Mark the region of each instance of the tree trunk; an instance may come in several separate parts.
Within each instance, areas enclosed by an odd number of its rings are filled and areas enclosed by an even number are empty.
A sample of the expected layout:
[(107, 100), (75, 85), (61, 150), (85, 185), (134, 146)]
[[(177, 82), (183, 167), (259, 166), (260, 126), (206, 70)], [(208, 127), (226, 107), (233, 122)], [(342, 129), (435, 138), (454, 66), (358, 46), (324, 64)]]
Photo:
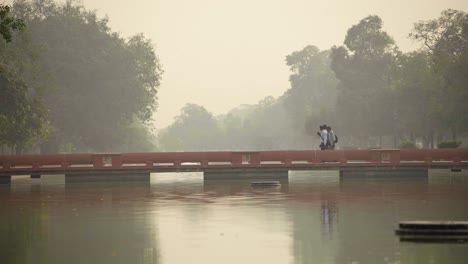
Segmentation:
[(436, 132), (435, 135), (436, 139), (435, 146), (435, 147), (440, 143), (444, 141), (445, 139), (443, 131), (442, 133), (437, 134)]
[(48, 141), (44, 141), (39, 147), (41, 155), (42, 154), (55, 154), (59, 152), (59, 144), (57, 141), (47, 140)]
[(455, 127), (452, 127), (451, 131), (452, 133), (452, 140), (455, 141), (457, 140), (456, 129)]
[(16, 155), (20, 155), (23, 154), (24, 148), (23, 144), (18, 144), (17, 146), (16, 144), (15, 153)]
[(422, 148), (424, 149), (428, 149), (426, 148), (430, 147), (430, 137), (429, 135), (425, 135), (423, 136), (422, 137)]
[(430, 145), (431, 149), (434, 149), (434, 132), (435, 131), (431, 130), (430, 135)]

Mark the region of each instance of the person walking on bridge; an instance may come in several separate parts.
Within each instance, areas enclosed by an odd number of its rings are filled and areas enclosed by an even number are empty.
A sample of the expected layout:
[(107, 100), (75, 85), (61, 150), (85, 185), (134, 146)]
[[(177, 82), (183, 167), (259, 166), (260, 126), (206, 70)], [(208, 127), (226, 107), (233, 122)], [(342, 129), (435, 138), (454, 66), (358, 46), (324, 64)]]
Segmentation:
[(323, 125), (318, 128), (322, 131), (317, 133), (319, 134), (321, 139), (320, 148), (322, 150), (326, 150), (327, 148), (328, 134), (327, 129), (327, 125)]
[(336, 135), (330, 126), (327, 126), (328, 138), (327, 147), (328, 145), (327, 149), (332, 150), (336, 149), (335, 148), (335, 144), (336, 144), (338, 140)]

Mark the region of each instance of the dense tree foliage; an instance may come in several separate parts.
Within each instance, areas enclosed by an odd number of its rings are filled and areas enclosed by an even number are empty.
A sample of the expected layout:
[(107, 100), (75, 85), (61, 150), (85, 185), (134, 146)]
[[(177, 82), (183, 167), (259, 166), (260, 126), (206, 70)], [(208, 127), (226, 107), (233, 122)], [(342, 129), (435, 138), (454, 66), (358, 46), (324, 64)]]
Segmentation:
[[(315, 135), (316, 126), (309, 127), (303, 123), (305, 119), (307, 124), (317, 124), (322, 122), (324, 113), (331, 110), (336, 103), (337, 89), (336, 91), (337, 80), (334, 73), (330, 67), (330, 51), (320, 51), (316, 46), (308, 46), (300, 51), (294, 52), (286, 57), (286, 64), (289, 66), (292, 73), (290, 77), (291, 88), (284, 93), (284, 105), (289, 115), (292, 125), (289, 129), (293, 129), (299, 131), (303, 131), (305, 126), (308, 135)], [(305, 140), (305, 132), (302, 136), (302, 140)]]
[(11, 16), (10, 11), (11, 10), (10, 6), (0, 4), (0, 34), (6, 42), (11, 42), (12, 38), (12, 31), (24, 29), (25, 25), (23, 20)]
[(430, 54), (432, 62), (434, 74), (439, 78), (439, 82), (434, 92), (436, 96), (435, 105), (435, 118), (440, 121), (442, 126), (452, 131), (453, 140), (456, 139), (457, 132), (464, 133), (468, 132), (468, 105), (467, 103), (468, 95), (468, 15), (466, 12), (448, 9), (442, 12), (441, 16), (437, 19), (417, 23), (410, 37), (416, 40), (423, 42), (427, 52)]
[[(48, 122), (46, 118), (46, 110), (44, 106), (43, 94), (46, 83), (47, 74), (42, 71), (38, 61), (42, 48), (38, 45), (32, 42), (29, 32), (20, 32), (16, 29), (24, 29), (22, 20), (2, 14), (2, 34), (5, 38), (0, 40), (0, 146), (9, 146), (11, 149), (10, 153), (22, 153), (24, 149), (32, 146), (48, 135)], [(9, 24), (14, 31), (10, 31), (6, 28)], [(9, 8), (4, 9), (0, 12), (9, 11)]]
[[(332, 68), (340, 82), (337, 87), (340, 90), (336, 112), (340, 117), (341, 128), (357, 136), (361, 133), (363, 142), (373, 135), (378, 137), (393, 134), (397, 117), (394, 113), (396, 106), (393, 95), (393, 81), (392, 74), (395, 67), (399, 52), (393, 40), (382, 28), (382, 20), (376, 16), (368, 16), (349, 29), (344, 42), (344, 46), (333, 48), (331, 54)], [(367, 120), (361, 120), (365, 115)]]
[[(40, 56), (35, 57), (37, 68), (44, 72), (43, 76), (49, 76), (46, 90), (40, 98), (39, 110), (46, 106), (49, 136), (41, 141), (41, 150), (44, 154), (65, 151), (111, 151), (134, 149), (130, 144), (152, 146), (150, 133), (142, 133), (141, 128), (137, 123), (148, 124), (157, 106), (157, 92), (162, 71), (151, 41), (140, 34), (127, 39), (121, 37), (109, 28), (107, 19), (99, 19), (94, 12), (87, 11), (83, 6), (72, 1), (67, 1), (63, 4), (58, 4), (50, 0), (16, 0), (13, 5), (12, 13), (26, 23), (32, 42), (42, 47)], [(146, 143), (141, 143), (141, 136), (145, 137)], [(23, 54), (30, 54), (25, 49)]]
[(185, 150), (211, 150), (216, 147), (216, 137), (219, 130), (216, 121), (211, 113), (208, 112), (204, 107), (194, 104), (186, 104), (181, 110), (180, 115), (176, 117), (175, 122), (160, 134), (161, 143), (161, 147), (166, 150), (176, 151)]
[[(225, 129), (223, 142), (231, 142), (231, 138), (235, 138), (238, 147), (234, 149), (247, 150), (258, 150), (281, 149), (285, 148), (294, 139), (291, 132), (293, 132), (291, 120), (288, 118), (288, 114), (285, 110), (284, 106), (283, 97), (277, 100), (270, 96), (269, 96), (257, 102), (257, 104), (244, 109), (247, 113), (242, 116), (237, 116), (237, 118), (242, 117), (242, 125), (238, 132)], [(234, 112), (229, 113), (234, 117), (236, 116)]]

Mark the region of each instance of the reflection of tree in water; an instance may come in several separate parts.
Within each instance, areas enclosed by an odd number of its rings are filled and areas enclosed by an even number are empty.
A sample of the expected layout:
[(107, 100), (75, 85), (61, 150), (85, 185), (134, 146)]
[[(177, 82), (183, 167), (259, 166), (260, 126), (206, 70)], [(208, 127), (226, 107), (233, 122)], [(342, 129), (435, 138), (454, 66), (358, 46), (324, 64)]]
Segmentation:
[[(0, 206), (0, 246), (1, 263), (114, 263), (159, 263), (160, 257), (159, 248), (157, 240), (157, 227), (155, 226), (153, 205), (144, 200), (149, 194), (149, 184), (106, 185), (73, 184), (59, 190), (43, 191), (39, 193), (25, 192), (13, 199), (7, 200), (7, 206)], [(18, 210), (21, 206), (25, 210)]]
[(50, 234), (49, 256), (53, 256), (53, 263), (158, 263), (160, 257), (157, 242), (157, 228), (154, 223), (153, 209), (144, 199), (150, 195), (150, 183), (127, 183), (120, 185), (107, 183), (101, 186), (95, 184), (71, 185), (66, 187), (66, 204), (57, 211), (58, 217), (55, 217), (54, 232)]
[(25, 199), (24, 194), (30, 193), (35, 197), (40, 195), (40, 190), (35, 186), (29, 186), (18, 191), (13, 191), (8, 187), (0, 188), (0, 263), (16, 264), (29, 263), (39, 263), (37, 264), (47, 263), (44, 252), (44, 243), (46, 243), (46, 237), (48, 229), (48, 225), (47, 220), (49, 216), (49, 209), (47, 205), (42, 203), (40, 198), (36, 200)]

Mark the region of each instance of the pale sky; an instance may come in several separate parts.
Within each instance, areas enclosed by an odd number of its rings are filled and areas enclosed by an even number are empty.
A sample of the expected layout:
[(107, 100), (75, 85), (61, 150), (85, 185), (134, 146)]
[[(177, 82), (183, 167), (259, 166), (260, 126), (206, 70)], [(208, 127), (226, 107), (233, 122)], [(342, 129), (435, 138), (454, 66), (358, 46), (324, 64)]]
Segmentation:
[(269, 95), (276, 97), (284, 93), (289, 87), (289, 70), (285, 63), (285, 56), (308, 45), (315, 45), (322, 49), (328, 49), (334, 45), (341, 45), (349, 28), (368, 15), (373, 14), (380, 16), (384, 22), (384, 29), (392, 36), (403, 51), (413, 50), (421, 46), (406, 38), (416, 21), (437, 18), (442, 10), (450, 8), (468, 11), (468, 0), (328, 0), (324, 1), (310, 0), (115, 0), (83, 0), (84, 5), (89, 9), (96, 10), (100, 16), (108, 15), (112, 29), (126, 36), (141, 33), (153, 40), (157, 53), (165, 70), (159, 92), (159, 106), (155, 117), (157, 128), (162, 128), (172, 123), (174, 117), (179, 114), (180, 108), (189, 102), (202, 105), (215, 115), (224, 113), (241, 104), (252, 104)]

